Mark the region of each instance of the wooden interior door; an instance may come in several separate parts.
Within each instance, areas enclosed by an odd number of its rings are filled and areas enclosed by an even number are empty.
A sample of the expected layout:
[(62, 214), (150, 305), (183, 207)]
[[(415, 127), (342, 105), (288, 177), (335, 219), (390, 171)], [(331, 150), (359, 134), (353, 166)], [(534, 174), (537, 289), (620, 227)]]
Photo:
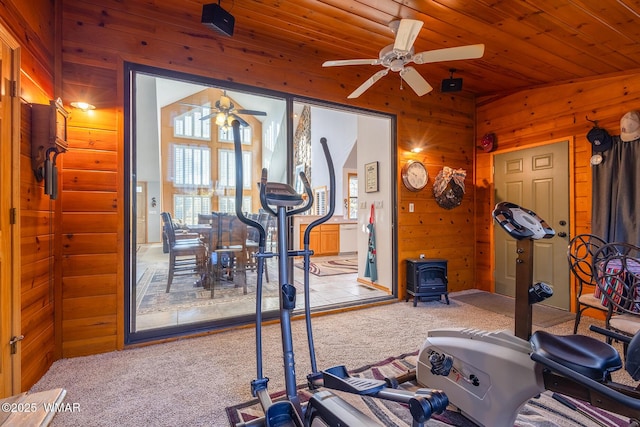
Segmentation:
[(0, 27), (1, 48), (0, 53), (0, 224), (0, 399), (20, 392), (20, 308), (19, 279), (20, 275), (19, 256), (20, 245), (18, 204), (19, 200), (19, 142), (17, 136), (19, 129), (19, 107), (17, 94), (18, 58), (17, 48), (9, 44), (10, 37), (5, 33), (4, 28)]
[[(508, 201), (535, 212), (556, 231), (556, 236), (550, 239), (543, 239), (534, 241), (533, 282), (544, 282), (552, 286), (554, 292), (553, 296), (542, 303), (566, 310), (570, 310), (570, 285), (566, 254), (569, 237), (569, 186), (568, 141), (543, 146), (495, 155), (494, 163), (495, 203)], [(504, 295), (515, 296), (516, 258), (516, 240), (494, 222), (495, 292)]]

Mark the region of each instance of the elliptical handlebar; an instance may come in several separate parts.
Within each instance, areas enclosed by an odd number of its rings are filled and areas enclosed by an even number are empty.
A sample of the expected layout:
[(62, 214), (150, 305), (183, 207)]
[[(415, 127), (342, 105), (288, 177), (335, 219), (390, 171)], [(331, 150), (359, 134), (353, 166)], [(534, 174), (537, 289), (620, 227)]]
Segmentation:
[[(327, 163), (327, 165), (329, 172), (329, 208), (327, 212), (324, 216), (313, 221), (309, 224), (305, 231), (303, 240), (305, 247), (309, 244), (310, 238), (310, 234), (313, 228), (329, 220), (333, 216), (335, 209), (335, 190), (336, 186), (334, 165), (329, 150), (327, 140), (324, 136), (320, 140)], [(305, 175), (304, 180), (308, 183)], [(301, 178), (303, 174), (301, 171)]]
[(287, 212), (287, 216), (292, 216), (304, 212), (308, 210), (312, 207), (314, 198), (312, 189), (304, 171), (300, 171), (299, 176), (303, 184), (304, 189), (307, 196), (307, 200), (305, 204), (299, 208), (294, 209)]
[(266, 186), (268, 179), (268, 172), (266, 168), (263, 168), (262, 170), (259, 192), (259, 196), (261, 204), (264, 210), (268, 212), (271, 216), (277, 216), (277, 213), (270, 207), (266, 198)]
[[(259, 233), (259, 248), (264, 248), (266, 245), (266, 231), (262, 225), (258, 222), (246, 217), (242, 211), (243, 168), (243, 164), (241, 143), (241, 139), (239, 131), (240, 124), (238, 120), (233, 120), (231, 125), (232, 125), (234, 140), (234, 146), (236, 165), (236, 183), (235, 206), (235, 213), (240, 221), (247, 225), (257, 229)], [(266, 183), (266, 169), (263, 169), (260, 188), (261, 199), (264, 192), (264, 183)]]

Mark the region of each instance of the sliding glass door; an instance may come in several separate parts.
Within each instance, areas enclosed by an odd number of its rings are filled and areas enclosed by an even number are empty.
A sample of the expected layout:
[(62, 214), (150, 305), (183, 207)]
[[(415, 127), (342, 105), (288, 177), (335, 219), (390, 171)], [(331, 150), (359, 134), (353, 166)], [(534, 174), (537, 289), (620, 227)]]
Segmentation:
[[(294, 100), (285, 95), (127, 63), (127, 111), (126, 118), (128, 207), (125, 218), (131, 231), (127, 245), (127, 343), (183, 334), (252, 321), (255, 316), (257, 275), (254, 255), (258, 249), (257, 231), (238, 220), (235, 215), (236, 191), (241, 191), (242, 210), (267, 230), (267, 253), (277, 253), (275, 219), (261, 209), (257, 184), (263, 167), (268, 170), (269, 180), (300, 186), (293, 174), (303, 169), (311, 179), (316, 199), (308, 219), (327, 212), (326, 164), (312, 129), (339, 111)], [(367, 236), (358, 236), (358, 181), (357, 138), (354, 133), (349, 144), (333, 141), (332, 155), (339, 159), (337, 205), (334, 224), (324, 230), (313, 248), (322, 259), (313, 278), (315, 284), (324, 283), (328, 291), (312, 301), (314, 307), (349, 303), (365, 299), (386, 298), (393, 294), (392, 284), (386, 289), (371, 283), (366, 293), (358, 281), (364, 270), (360, 260)], [(279, 303), (277, 261), (275, 256), (267, 260), (263, 283), (263, 307), (266, 317), (276, 316)], [(236, 165), (230, 122), (239, 120), (242, 145), (243, 184), (240, 190), (236, 189)], [(291, 220), (288, 235), (293, 249), (301, 246), (300, 233), (309, 221)], [(301, 285), (300, 260), (293, 260), (290, 267), (297, 285)], [(391, 150), (391, 117), (379, 117), (380, 122), (390, 130), (384, 144)], [(342, 111), (354, 121), (359, 116)], [(356, 291), (344, 295), (349, 287)]]

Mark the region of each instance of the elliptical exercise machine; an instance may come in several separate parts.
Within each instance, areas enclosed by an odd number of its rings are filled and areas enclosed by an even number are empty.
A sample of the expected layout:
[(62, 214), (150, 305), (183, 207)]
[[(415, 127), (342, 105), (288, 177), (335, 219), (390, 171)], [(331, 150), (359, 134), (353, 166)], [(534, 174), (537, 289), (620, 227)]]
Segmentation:
[[(242, 222), (257, 229), (259, 234), (259, 248), (256, 257), (257, 284), (256, 289), (256, 340), (257, 378), (251, 382), (252, 395), (257, 397), (265, 413), (263, 418), (239, 424), (239, 426), (295, 427), (310, 426), (371, 426), (379, 424), (338, 396), (324, 389), (317, 391), (320, 387), (338, 390), (358, 395), (369, 396), (407, 404), (412, 415), (414, 427), (423, 426), (432, 414), (444, 411), (448, 404), (447, 396), (438, 390), (421, 389), (413, 392), (388, 388), (385, 381), (351, 377), (344, 366), (336, 366), (321, 372), (317, 370), (311, 323), (309, 288), (309, 269), (310, 257), (314, 253), (309, 248), (310, 233), (313, 228), (327, 221), (333, 214), (335, 207), (335, 174), (326, 139), (320, 140), (328, 165), (330, 181), (328, 214), (310, 223), (304, 233), (304, 250), (289, 250), (287, 240), (287, 221), (289, 217), (302, 213), (310, 209), (313, 203), (313, 192), (303, 171), (299, 175), (305, 189), (306, 199), (288, 184), (267, 181), (267, 170), (263, 168), (260, 184), (260, 200), (263, 209), (277, 218), (277, 254), (265, 252), (266, 232), (261, 224), (246, 217), (242, 211), (242, 190), (243, 186), (242, 153), (238, 120), (232, 121), (236, 164), (236, 214)], [(265, 259), (278, 256), (280, 320), (286, 394), (286, 399), (273, 402), (267, 390), (268, 378), (263, 375), (262, 362), (262, 275)], [(289, 261), (291, 256), (304, 256), (304, 310), (312, 373), (307, 376), (307, 382), (310, 389), (315, 391), (304, 408), (297, 392), (291, 325), (291, 315), (296, 303), (296, 289), (289, 281)]]
[[(489, 332), (475, 329), (457, 328), (433, 330), (428, 332), (426, 341), (420, 351), (415, 376), (411, 374), (402, 377), (403, 382), (417, 378), (418, 384), (443, 390), (450, 400), (466, 417), (483, 426), (512, 427), (518, 413), (527, 401), (546, 390), (550, 390), (590, 403), (595, 406), (629, 417), (637, 423), (640, 418), (640, 390), (611, 381), (611, 373), (622, 367), (621, 359), (615, 348), (604, 342), (591, 337), (580, 335), (556, 336), (540, 330), (531, 335), (531, 304), (553, 291), (544, 283), (532, 285), (533, 240), (554, 237), (555, 231), (533, 212), (506, 201), (496, 205), (492, 215), (497, 223), (518, 241), (516, 267), (516, 315), (515, 336), (507, 331)], [(634, 380), (640, 380), (640, 333), (629, 344), (625, 368)]]

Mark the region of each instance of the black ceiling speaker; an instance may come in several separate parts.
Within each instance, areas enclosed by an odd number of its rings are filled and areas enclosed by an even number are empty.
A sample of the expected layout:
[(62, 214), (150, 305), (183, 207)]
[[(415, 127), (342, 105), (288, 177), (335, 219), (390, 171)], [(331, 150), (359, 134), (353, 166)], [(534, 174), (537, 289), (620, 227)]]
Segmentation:
[(233, 35), (235, 19), (230, 13), (226, 11), (218, 4), (213, 3), (203, 5), (201, 22), (205, 25), (224, 35), (231, 36)]
[(453, 78), (453, 74), (457, 69), (450, 69), (450, 78), (442, 80), (441, 92), (458, 92), (462, 90), (463, 80), (462, 78)]

